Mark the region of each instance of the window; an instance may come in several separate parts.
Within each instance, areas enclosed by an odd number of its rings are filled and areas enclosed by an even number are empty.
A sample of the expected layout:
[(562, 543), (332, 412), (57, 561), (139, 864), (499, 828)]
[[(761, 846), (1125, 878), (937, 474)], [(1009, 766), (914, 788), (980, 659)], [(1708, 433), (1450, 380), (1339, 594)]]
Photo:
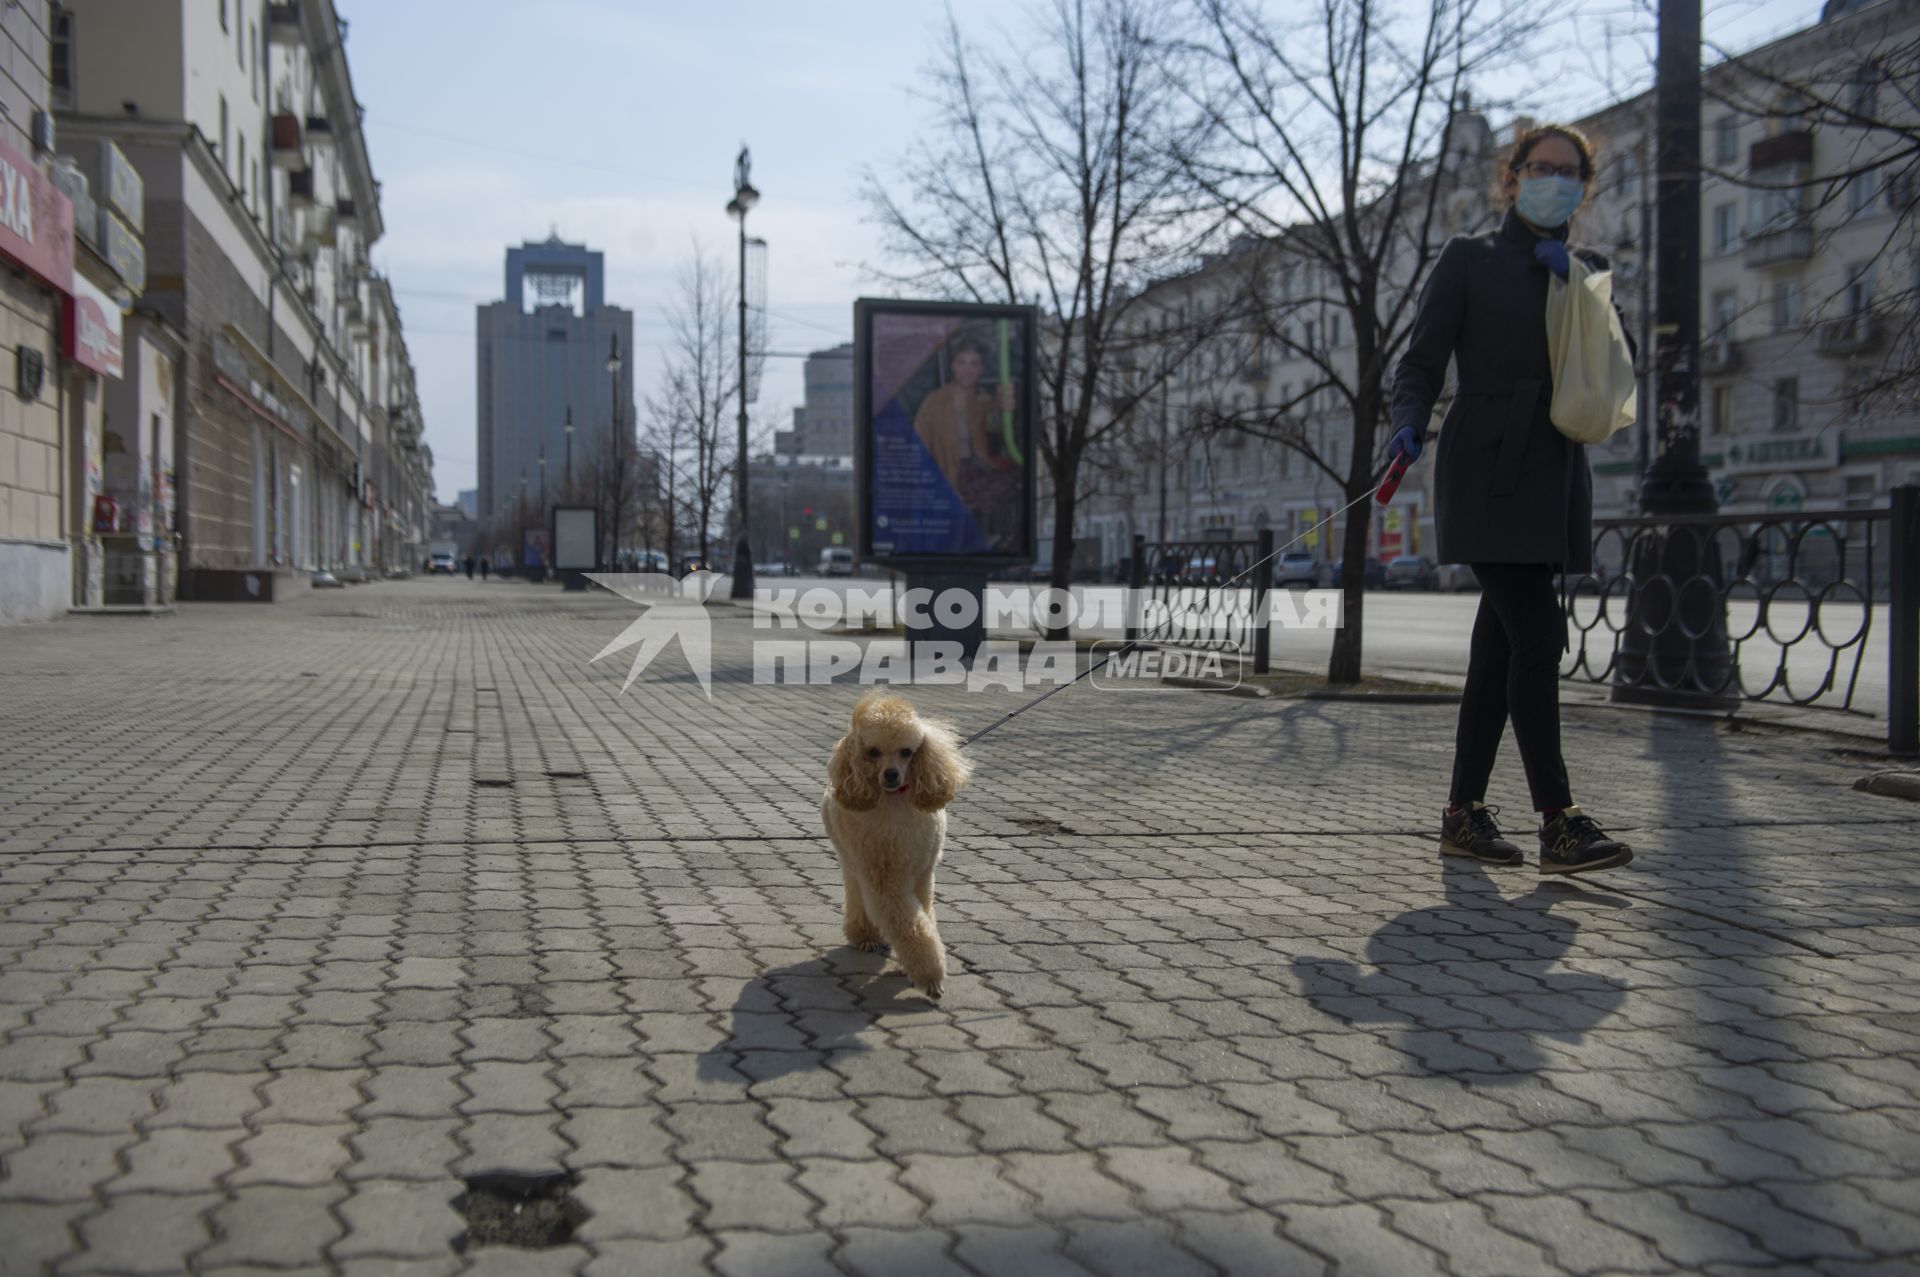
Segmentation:
[(1342, 320), (1339, 315), (1331, 316), (1328, 322), (1329, 328), (1329, 346), (1336, 348), (1342, 344)]
[(261, 98), (262, 71), (259, 40), (258, 24), (253, 22), (250, 26), (248, 50), (253, 62), (252, 72), (249, 77), (254, 102), (258, 103)]
[(1712, 325), (1711, 336), (1720, 339), (1731, 339), (1738, 311), (1738, 294), (1736, 290), (1721, 290), (1714, 293), (1711, 304)]
[(222, 94), (219, 99), (218, 115), (219, 121), (219, 157), (223, 165), (229, 164), (231, 157), (229, 138), (229, 108), (226, 100)]
[(1872, 118), (1878, 115), (1878, 91), (1880, 76), (1879, 70), (1870, 64), (1860, 67), (1853, 80), (1851, 110), (1858, 116)]
[[(234, 23), (236, 64), (244, 71), (246, 67), (247, 41), (246, 24), (243, 13), (239, 13), (241, 20)], [(244, 0), (236, 0), (236, 11), (238, 14), (244, 3)]]
[(55, 106), (71, 108), (74, 82), (73, 71), (73, 19), (71, 13), (63, 7), (57, 7), (53, 15), (50, 64), (50, 83)]
[[(1712, 391), (1712, 411), (1708, 426), (1709, 433), (1714, 436), (1731, 435), (1733, 423), (1732, 416), (1733, 388), (1729, 386), (1717, 386)], [(1621, 431), (1623, 436), (1629, 432)]]
[(1847, 475), (1844, 481), (1845, 489), (1845, 504), (1850, 508), (1861, 508), (1870, 507), (1876, 504), (1877, 486), (1876, 477), (1872, 474)]
[(1776, 432), (1791, 432), (1798, 428), (1798, 380), (1795, 376), (1775, 379), (1773, 390), (1773, 427)]
[(243, 131), (236, 136), (236, 171), (235, 178), (239, 185), (241, 198), (244, 206), (248, 195), (248, 178), (250, 171), (247, 159), (245, 135)]
[(1869, 169), (1856, 175), (1848, 181), (1849, 211), (1856, 216), (1871, 212), (1880, 192), (1880, 170)]
[(1801, 283), (1796, 279), (1780, 279), (1775, 282), (1772, 294), (1771, 321), (1775, 332), (1787, 331), (1798, 326), (1801, 320)]
[(1857, 263), (1850, 268), (1845, 296), (1847, 313), (1852, 316), (1863, 315), (1872, 308), (1872, 263)]
[(1721, 116), (1716, 122), (1714, 132), (1714, 158), (1716, 163), (1722, 165), (1735, 164), (1737, 155), (1739, 126), (1737, 118), (1731, 114)]
[(1731, 201), (1717, 205), (1713, 211), (1713, 244), (1715, 253), (1725, 254), (1735, 249), (1738, 239), (1737, 205)]
[(219, 0), (219, 19), (222, 32), (230, 31), (228, 7), (229, 0)]

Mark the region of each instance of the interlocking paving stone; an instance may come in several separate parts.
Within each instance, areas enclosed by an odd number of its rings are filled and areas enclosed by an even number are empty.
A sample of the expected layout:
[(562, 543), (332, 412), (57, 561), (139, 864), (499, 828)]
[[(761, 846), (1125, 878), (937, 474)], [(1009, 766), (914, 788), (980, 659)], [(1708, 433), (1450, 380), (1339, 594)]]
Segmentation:
[[(624, 670), (587, 661), (633, 614), (606, 596), (438, 581), (378, 584), (270, 608), (193, 607), (139, 632), (90, 617), (8, 631), (0, 665), (0, 1167), (0, 1271), (374, 1273), (1237, 1272), (1899, 1273), (1920, 1256), (1920, 835), (1904, 814), (1847, 789), (1860, 765), (1824, 739), (1569, 707), (1562, 717), (1582, 799), (1640, 849), (1631, 868), (1572, 883), (1439, 861), (1431, 832), (1450, 758), (1451, 709), (1068, 692), (976, 746), (976, 783), (953, 808), (938, 909), (954, 974), (934, 1009), (885, 960), (841, 945), (838, 871), (817, 824), (825, 758), (857, 689), (752, 686), (745, 616), (716, 607), (712, 705), (670, 655), (619, 696)], [(570, 1245), (452, 1251), (463, 1174), (565, 1171), (590, 1215)], [(1007, 693), (919, 687), (915, 701), (969, 729), (1017, 703)], [(1518, 762), (1503, 755), (1493, 788), (1522, 808)], [(475, 786), (476, 768), (502, 768), (510, 788)]]

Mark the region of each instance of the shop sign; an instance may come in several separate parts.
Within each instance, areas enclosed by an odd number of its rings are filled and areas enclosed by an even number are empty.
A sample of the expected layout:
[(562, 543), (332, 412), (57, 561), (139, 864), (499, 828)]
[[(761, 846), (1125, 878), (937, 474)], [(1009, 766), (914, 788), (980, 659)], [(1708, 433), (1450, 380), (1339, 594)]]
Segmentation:
[(302, 420), (302, 414), (280, 396), (258, 375), (252, 362), (231, 340), (221, 334), (214, 334), (215, 377), (228, 389), (277, 422), (298, 433), (293, 424)]
[(99, 245), (102, 256), (136, 297), (144, 291), (146, 260), (142, 238), (114, 213), (102, 206), (98, 211)]
[(70, 294), (73, 280), (74, 237), (72, 201), (28, 158), (4, 143), (0, 143), (0, 252), (64, 294)]
[(1840, 463), (1840, 432), (1832, 429), (1819, 432), (1752, 437), (1730, 441), (1726, 448), (1725, 471), (1731, 474), (1741, 474), (1832, 469)]
[(118, 379), (124, 375), (123, 335), (123, 317), (118, 305), (111, 297), (83, 276), (76, 274), (73, 280), (73, 293), (63, 307), (64, 324), (62, 353), (67, 358), (102, 375)]
[(144, 182), (137, 170), (115, 143), (104, 139), (100, 142), (101, 170), (98, 198), (103, 209), (109, 208), (118, 214), (137, 237), (144, 230)]

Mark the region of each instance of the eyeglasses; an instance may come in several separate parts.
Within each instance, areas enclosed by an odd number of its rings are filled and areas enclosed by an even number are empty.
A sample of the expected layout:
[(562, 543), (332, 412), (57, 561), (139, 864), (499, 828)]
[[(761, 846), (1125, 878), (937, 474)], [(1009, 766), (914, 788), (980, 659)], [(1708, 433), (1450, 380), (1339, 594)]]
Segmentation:
[(1555, 166), (1543, 161), (1531, 161), (1514, 166), (1513, 171), (1522, 176), (1532, 178), (1558, 177), (1577, 180), (1583, 177), (1581, 166), (1577, 164), (1568, 166)]

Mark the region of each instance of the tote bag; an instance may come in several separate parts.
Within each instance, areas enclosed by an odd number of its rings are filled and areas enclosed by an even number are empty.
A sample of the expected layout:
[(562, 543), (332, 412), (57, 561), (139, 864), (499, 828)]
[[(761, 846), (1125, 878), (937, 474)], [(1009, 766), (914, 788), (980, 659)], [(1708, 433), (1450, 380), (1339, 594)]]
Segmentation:
[(1578, 257), (1569, 253), (1567, 281), (1550, 274), (1546, 307), (1546, 325), (1553, 380), (1550, 419), (1561, 433), (1581, 444), (1600, 444), (1636, 420), (1635, 376), (1619, 317), (1612, 304), (1611, 271), (1590, 271)]

